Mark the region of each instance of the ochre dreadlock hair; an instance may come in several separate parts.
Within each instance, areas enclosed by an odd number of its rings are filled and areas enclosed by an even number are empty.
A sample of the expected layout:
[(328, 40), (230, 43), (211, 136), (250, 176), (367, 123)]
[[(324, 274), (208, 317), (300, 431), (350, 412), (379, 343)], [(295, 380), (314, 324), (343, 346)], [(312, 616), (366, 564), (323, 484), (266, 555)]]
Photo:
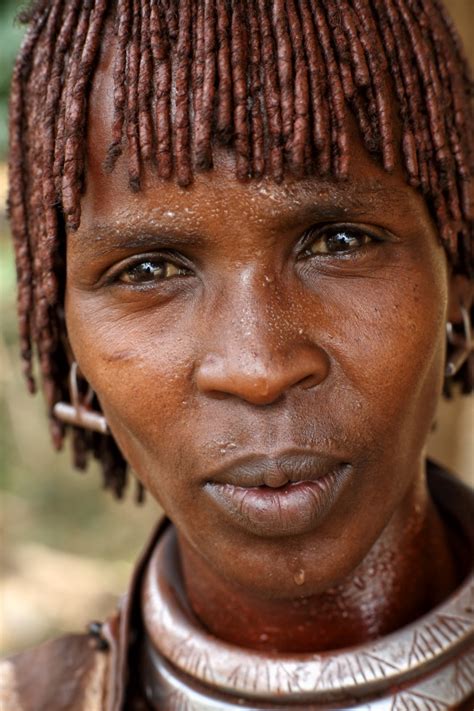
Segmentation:
[[(349, 156), (349, 113), (354, 116), (367, 149), (390, 172), (399, 149), (408, 182), (422, 191), (454, 270), (470, 275), (473, 261), (468, 183), (473, 173), (471, 81), (460, 43), (440, 0), (37, 0), (22, 18), (30, 25), (14, 70), (11, 99), (10, 212), (18, 268), (21, 353), (30, 390), (35, 388), (32, 370), (33, 349), (37, 354), (56, 447), (62, 446), (66, 427), (52, 417), (54, 403), (68, 398), (68, 362), (63, 309), (65, 234), (79, 227), (81, 194), (84, 187), (88, 100), (107, 21), (114, 23), (115, 51), (114, 82), (114, 115), (110, 147), (104, 159), (104, 170), (112, 171), (119, 156), (126, 151), (130, 189), (139, 191), (144, 165), (153, 164), (159, 176), (189, 186), (195, 172), (212, 168), (214, 145), (230, 145), (235, 153), (238, 180), (269, 175), (279, 183), (287, 172), (298, 177), (312, 173), (343, 179), (347, 176)], [(112, 438), (73, 428), (75, 465), (84, 469), (90, 454), (101, 460), (105, 485), (121, 496), (126, 480), (126, 465)], [(401, 135), (394, 137), (393, 100), (398, 106)], [(470, 387), (464, 370), (464, 389)]]

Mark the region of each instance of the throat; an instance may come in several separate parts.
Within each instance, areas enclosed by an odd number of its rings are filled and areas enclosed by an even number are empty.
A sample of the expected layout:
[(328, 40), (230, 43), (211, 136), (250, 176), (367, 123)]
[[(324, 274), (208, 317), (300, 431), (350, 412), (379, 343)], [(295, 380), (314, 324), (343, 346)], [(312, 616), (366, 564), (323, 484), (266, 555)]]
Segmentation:
[[(449, 595), (458, 582), (444, 526), (433, 505), (429, 503), (425, 510), (400, 527), (400, 522), (388, 527), (361, 563), (341, 581), (316, 594), (295, 595), (285, 599), (262, 597), (225, 579), (182, 539), (172, 538), (175, 562), (180, 561), (180, 584), (184, 600), (200, 623), (214, 636), (232, 644), (255, 650), (289, 653), (321, 652), (360, 644), (390, 633), (423, 615)], [(303, 571), (296, 571), (295, 583), (298, 587), (297, 575), (304, 576)]]

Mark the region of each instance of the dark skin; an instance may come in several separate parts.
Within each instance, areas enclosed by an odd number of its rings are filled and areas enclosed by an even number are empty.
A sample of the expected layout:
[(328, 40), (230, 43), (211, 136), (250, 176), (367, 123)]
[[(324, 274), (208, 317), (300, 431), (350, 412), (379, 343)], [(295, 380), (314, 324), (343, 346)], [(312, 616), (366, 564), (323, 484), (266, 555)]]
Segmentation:
[[(220, 150), (213, 171), (197, 176), (191, 188), (183, 189), (146, 171), (143, 189), (135, 195), (128, 188), (125, 160), (120, 160), (112, 175), (105, 175), (101, 166), (109, 142), (112, 110), (110, 50), (102, 61), (95, 82), (90, 112), (87, 184), (79, 232), (68, 235), (66, 313), (71, 348), (82, 372), (97, 394), (116, 441), (141, 481), (175, 524), (186, 594), (196, 615), (216, 636), (246, 647), (287, 651), (316, 651), (354, 644), (388, 633), (422, 614), (448, 594), (458, 582), (445, 527), (426, 490), (424, 444), (432, 423), (443, 380), (446, 320), (460, 320), (459, 303), (466, 289), (465, 280), (451, 279), (446, 258), (422, 197), (406, 184), (400, 169), (388, 176), (367, 154), (354, 130), (350, 179), (343, 184), (315, 177), (276, 185), (269, 180), (236, 182), (233, 154)], [(301, 520), (283, 513), (250, 519), (230, 510), (212, 495), (218, 471), (257, 453), (276, 463), (265, 478), (267, 490), (281, 485), (278, 457), (296, 451), (332, 459), (344, 474), (315, 513)]]

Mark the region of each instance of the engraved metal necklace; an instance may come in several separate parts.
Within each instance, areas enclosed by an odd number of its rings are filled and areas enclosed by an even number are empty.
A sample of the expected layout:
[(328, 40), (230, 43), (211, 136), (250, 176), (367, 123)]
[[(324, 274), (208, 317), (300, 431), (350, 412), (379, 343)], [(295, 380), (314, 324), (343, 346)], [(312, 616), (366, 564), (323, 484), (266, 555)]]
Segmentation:
[[(142, 595), (146, 639), (143, 649), (143, 684), (148, 701), (152, 708), (169, 711), (226, 711), (232, 709), (298, 709), (307, 711), (326, 708), (383, 711), (412, 708), (437, 711), (464, 707), (474, 690), (474, 573), (443, 603), (415, 622), (381, 639), (348, 649), (318, 654), (292, 654), (268, 653), (245, 649), (222, 641), (211, 635), (196, 621), (179, 591), (182, 586), (177, 570), (173, 542), (173, 532), (171, 528), (163, 534), (152, 556), (144, 580)], [(465, 531), (471, 522), (460, 520), (459, 511), (464, 508), (450, 505), (451, 512)]]

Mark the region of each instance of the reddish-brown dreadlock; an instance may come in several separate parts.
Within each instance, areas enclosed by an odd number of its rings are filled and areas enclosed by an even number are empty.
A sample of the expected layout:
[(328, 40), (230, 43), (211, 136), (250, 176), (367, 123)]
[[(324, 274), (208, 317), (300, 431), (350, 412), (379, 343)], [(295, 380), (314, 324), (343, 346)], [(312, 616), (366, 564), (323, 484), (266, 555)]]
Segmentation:
[[(352, 112), (367, 148), (389, 172), (395, 165), (396, 148), (393, 115), (393, 97), (398, 106), (401, 129), (400, 150), (408, 182), (422, 191), (454, 269), (469, 276), (472, 268), (472, 219), (467, 188), (473, 173), (471, 82), (460, 42), (439, 0), (39, 0), (22, 17), (30, 25), (14, 70), (11, 99), (10, 214), (17, 259), (21, 353), (30, 390), (35, 388), (32, 370), (33, 350), (37, 353), (56, 446), (61, 447), (66, 428), (51, 415), (55, 403), (68, 398), (68, 363), (63, 311), (65, 238), (67, 231), (78, 229), (84, 182), (88, 100), (107, 19), (115, 25), (114, 114), (110, 147), (104, 159), (104, 170), (112, 171), (119, 156), (126, 151), (130, 188), (139, 191), (144, 165), (153, 163), (160, 178), (175, 178), (180, 186), (190, 185), (194, 172), (212, 168), (214, 145), (230, 145), (235, 152), (238, 180), (269, 175), (281, 182), (286, 172), (300, 177), (312, 173), (344, 179), (348, 173), (349, 151), (348, 116)], [(126, 465), (112, 438), (73, 429), (75, 465), (84, 469), (91, 452), (102, 464), (105, 485), (121, 496), (126, 480)], [(464, 389), (471, 387), (464, 369)]]

